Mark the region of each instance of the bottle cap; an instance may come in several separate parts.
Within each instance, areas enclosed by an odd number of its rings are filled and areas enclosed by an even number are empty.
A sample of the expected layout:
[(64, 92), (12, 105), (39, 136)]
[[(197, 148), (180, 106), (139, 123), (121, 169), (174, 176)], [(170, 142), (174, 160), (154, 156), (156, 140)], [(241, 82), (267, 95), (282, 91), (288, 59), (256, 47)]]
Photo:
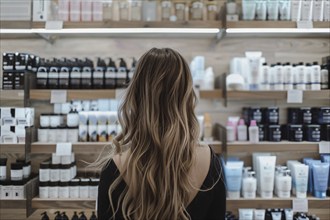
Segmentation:
[(239, 125), (245, 125), (244, 119), (240, 119), (239, 122), (238, 126)]
[(250, 122), (250, 126), (257, 126), (256, 120), (251, 120)]
[(233, 127), (234, 126), (232, 121), (227, 121), (227, 126)]
[(227, 193), (227, 197), (231, 199), (238, 199), (240, 196), (240, 192), (238, 191), (228, 191)]

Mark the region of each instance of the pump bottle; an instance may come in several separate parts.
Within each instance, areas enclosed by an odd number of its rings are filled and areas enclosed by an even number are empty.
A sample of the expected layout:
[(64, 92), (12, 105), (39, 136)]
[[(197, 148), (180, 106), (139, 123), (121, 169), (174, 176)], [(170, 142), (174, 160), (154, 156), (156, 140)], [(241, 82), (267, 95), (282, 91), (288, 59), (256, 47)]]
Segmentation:
[(43, 212), (42, 214), (41, 212), (42, 217), (41, 220), (50, 220), (47, 214), (47, 212)]
[(255, 120), (251, 120), (249, 130), (249, 141), (252, 143), (258, 143), (259, 141), (259, 130)]
[(253, 171), (249, 171), (251, 172), (247, 172), (247, 176), (243, 178), (243, 187), (242, 185), (243, 191), (243, 198), (248, 198), (253, 199), (251, 198), (256, 198), (257, 181), (255, 177), (254, 178), (255, 172)]
[(239, 122), (237, 129), (238, 139), (238, 141), (247, 141), (247, 125), (246, 127), (245, 123), (243, 119), (240, 119)]

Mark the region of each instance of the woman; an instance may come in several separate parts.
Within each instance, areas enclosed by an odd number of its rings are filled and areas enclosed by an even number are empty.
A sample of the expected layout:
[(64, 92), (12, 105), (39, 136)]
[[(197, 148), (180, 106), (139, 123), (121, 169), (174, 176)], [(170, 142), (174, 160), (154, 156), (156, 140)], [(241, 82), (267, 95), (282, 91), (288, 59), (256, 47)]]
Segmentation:
[(177, 52), (169, 48), (161, 49), (152, 48), (140, 58), (134, 75), (126, 92), (125, 98), (119, 110), (119, 121), (122, 127), (122, 131), (113, 142), (115, 149), (115, 155), (110, 154), (101, 160), (106, 162), (101, 174), (98, 199), (98, 216), (100, 220), (111, 219), (158, 220), (183, 220), (190, 219), (203, 220), (224, 219), (225, 213), (225, 191), (220, 163), (213, 151), (207, 146), (200, 145), (198, 141), (199, 127), (194, 111), (196, 99), (192, 83), (192, 77), (187, 64), (183, 57)]

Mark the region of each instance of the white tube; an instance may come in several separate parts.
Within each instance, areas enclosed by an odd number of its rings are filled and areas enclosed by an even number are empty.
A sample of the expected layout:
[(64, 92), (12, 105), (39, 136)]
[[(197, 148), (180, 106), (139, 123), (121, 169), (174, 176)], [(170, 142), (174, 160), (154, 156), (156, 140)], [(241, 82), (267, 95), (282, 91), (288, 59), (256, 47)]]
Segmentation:
[(291, 209), (287, 209), (283, 210), (285, 211), (285, 220), (293, 220), (293, 210)]
[(323, 16), (324, 8), (324, 0), (314, 0), (313, 3), (313, 21), (323, 21), (323, 20), (324, 14)]
[(239, 220), (253, 220), (253, 209), (239, 209)]
[(306, 198), (307, 194), (308, 175), (309, 168), (307, 165), (301, 164), (293, 164), (294, 177), (293, 178), (295, 183), (296, 195), (297, 198)]
[(301, 15), (301, 9), (302, 1), (300, 0), (293, 0), (295, 1), (291, 1), (291, 20), (294, 21), (300, 21)]
[(313, 4), (313, 1), (311, 0), (304, 0), (302, 1), (301, 14), (301, 20), (304, 21), (312, 21)]
[(282, 213), (280, 212), (271, 212), (272, 218), (272, 220), (281, 220), (282, 218)]
[(265, 218), (265, 210), (263, 209), (255, 209), (254, 211), (254, 215), (253, 219), (256, 220), (264, 220)]
[(258, 170), (260, 174), (259, 176), (260, 182), (260, 196), (263, 198), (271, 198), (273, 197), (274, 183), (275, 165), (276, 161), (276, 156), (261, 156), (257, 158), (258, 166)]

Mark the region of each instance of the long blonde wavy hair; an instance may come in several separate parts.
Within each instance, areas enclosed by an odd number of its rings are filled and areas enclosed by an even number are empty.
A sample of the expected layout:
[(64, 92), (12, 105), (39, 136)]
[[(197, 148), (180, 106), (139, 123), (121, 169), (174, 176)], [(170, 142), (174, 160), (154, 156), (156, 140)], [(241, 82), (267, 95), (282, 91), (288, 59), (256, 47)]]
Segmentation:
[[(110, 203), (113, 213), (121, 211), (125, 219), (154, 220), (185, 220), (191, 218), (186, 210), (189, 201), (192, 184), (189, 178), (190, 170), (194, 162), (195, 148), (198, 143), (199, 126), (194, 112), (196, 97), (193, 89), (192, 78), (189, 67), (183, 57), (177, 52), (168, 48), (158, 49), (153, 47), (139, 59), (133, 78), (128, 87), (123, 101), (118, 111), (118, 118), (123, 131), (112, 142), (114, 152), (101, 157), (99, 161), (105, 162), (111, 160), (114, 154), (119, 154), (128, 149), (129, 153), (125, 163), (125, 169), (117, 179), (110, 185), (109, 192)], [(112, 193), (123, 179), (124, 176), (127, 186), (119, 198), (116, 211), (111, 197)]]

